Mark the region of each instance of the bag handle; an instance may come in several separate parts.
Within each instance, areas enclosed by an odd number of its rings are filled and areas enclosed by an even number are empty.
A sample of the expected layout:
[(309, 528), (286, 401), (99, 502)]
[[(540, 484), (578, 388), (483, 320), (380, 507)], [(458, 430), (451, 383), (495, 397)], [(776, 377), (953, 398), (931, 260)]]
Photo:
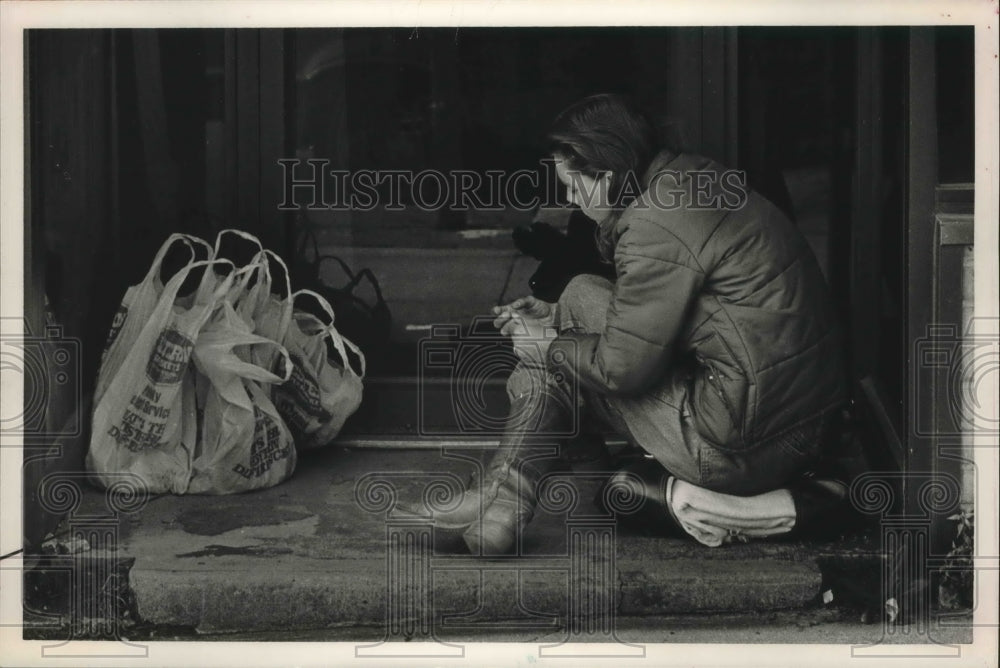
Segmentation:
[[(212, 266), (219, 264), (228, 264), (231, 268), (234, 263), (225, 259), (211, 259), (191, 262), (173, 276), (165, 286), (160, 298), (162, 300), (167, 299), (172, 305), (176, 302), (178, 294), (182, 285), (192, 270), (204, 266), (206, 276), (212, 273)], [(217, 284), (210, 295), (200, 287), (194, 303), (200, 306), (213, 305), (228, 291), (233, 280), (233, 272), (231, 272)], [(214, 309), (210, 308), (204, 308), (204, 315), (206, 319)], [(203, 277), (203, 284), (208, 283)]]
[(216, 237), (214, 249), (214, 255), (218, 255), (221, 245), (222, 237), (228, 234), (236, 236), (248, 241), (256, 246), (258, 250), (258, 254), (263, 252), (263, 247), (258, 238), (253, 235), (241, 230), (233, 228), (227, 228), (219, 232)]
[[(225, 258), (213, 258), (212, 260), (201, 263), (194, 263), (206, 266), (195, 296), (195, 303), (202, 303), (208, 299), (228, 298), (233, 286), (237, 279), (242, 277), (246, 268), (237, 268), (234, 262)], [(230, 269), (224, 279), (217, 281), (214, 266), (218, 264), (227, 265)]]
[[(252, 318), (266, 298), (266, 294), (270, 292), (271, 278), (269, 267), (263, 251), (261, 251), (246, 265), (236, 271), (236, 275), (240, 277), (230, 292), (229, 296), (237, 312), (246, 318)], [(257, 275), (257, 282), (252, 290), (248, 290), (247, 287), (253, 275)]]
[[(293, 305), (292, 301), (291, 278), (286, 264), (279, 255), (265, 248), (261, 255), (259, 271), (263, 273), (264, 279), (254, 288), (255, 292), (251, 292), (253, 299), (248, 299), (247, 303), (248, 317), (259, 325), (263, 310), (269, 303), (269, 299), (273, 294), (273, 278), (269, 260), (275, 261), (281, 268), (284, 273), (285, 290), (284, 295), (280, 300), (279, 318), (274, 327), (268, 327), (269, 333), (278, 341), (282, 341), (286, 334), (292, 318)], [(246, 312), (242, 309), (238, 309), (242, 314)]]
[(170, 249), (176, 242), (183, 241), (191, 253), (191, 258), (188, 263), (197, 261), (197, 256), (192, 243), (196, 243), (205, 247), (208, 252), (208, 258), (214, 257), (212, 246), (202, 239), (192, 235), (177, 233), (173, 233), (167, 238), (158, 251), (143, 282), (148, 282), (152, 281), (163, 285), (160, 274), (162, 267), (162, 263)]
[[(366, 371), (366, 358), (360, 349), (352, 342), (338, 332), (332, 324), (326, 329), (335, 348), (342, 358), (345, 370), (360, 378), (364, 378)], [(361, 368), (360, 373), (355, 372), (351, 365), (345, 349), (345, 344), (356, 355), (359, 360)]]
[(254, 274), (260, 272), (264, 264), (256, 258), (246, 265), (234, 269), (234, 283), (230, 291), (229, 296), (234, 303), (240, 301), (240, 295), (245, 292), (250, 281)]
[[(321, 306), (330, 318), (330, 322), (324, 325), (323, 330), (330, 338), (335, 348), (340, 355), (346, 370), (360, 377), (364, 377), (366, 370), (366, 360), (364, 355), (355, 344), (341, 335), (335, 326), (335, 314), (333, 309), (322, 295), (308, 289), (301, 289), (293, 294), (293, 300), (304, 295), (312, 296)], [(358, 357), (361, 367), (360, 374), (356, 373), (350, 363), (346, 350), (345, 345)]]
[(272, 340), (265, 337), (256, 337), (260, 339), (253, 345), (267, 345), (275, 348), (278, 353), (283, 359), (282, 369), (284, 370), (284, 375), (280, 376), (272, 371), (258, 365), (244, 362), (241, 361), (243, 365), (243, 377), (262, 382), (281, 384), (289, 380), (293, 371), (293, 366), (289, 352), (284, 346)]
[[(266, 285), (268, 290), (260, 290), (257, 296), (257, 301), (253, 305), (254, 312), (266, 302), (266, 298), (271, 294), (272, 276), (270, 268), (270, 260), (274, 260), (281, 266), (284, 276), (286, 290), (284, 299), (288, 301), (292, 296), (291, 283), (287, 265), (279, 255), (269, 249), (264, 249), (254, 257), (252, 262), (242, 269), (247, 269), (251, 272), (243, 281), (242, 288), (249, 282), (250, 276), (255, 271), (263, 274), (264, 279), (261, 285)], [(237, 270), (238, 275), (243, 270)]]
[[(212, 260), (201, 262), (196, 262), (193, 266), (203, 265), (207, 268), (203, 277), (203, 285), (207, 282), (206, 277), (214, 274), (214, 266), (219, 265), (228, 265), (230, 269), (229, 273), (221, 280), (217, 283), (211, 294), (211, 300), (217, 301), (226, 297), (230, 290), (233, 282), (235, 281), (238, 271), (234, 263), (230, 260), (223, 258), (213, 258)], [(199, 297), (203, 298), (204, 296), (199, 290)]]
[[(285, 299), (292, 299), (291, 279), (287, 265), (279, 255), (269, 249), (265, 249), (263, 252), (265, 256), (276, 261), (281, 268), (284, 274), (286, 291), (285, 292)], [(270, 270), (268, 266), (268, 277), (271, 278)]]
[(307, 295), (312, 297), (318, 302), (320, 306), (329, 317), (329, 322), (325, 324), (330, 327), (334, 324), (336, 317), (334, 310), (323, 296), (313, 290), (302, 288), (291, 295), (294, 308), (294, 301), (301, 296)]
[(236, 279), (228, 297), (234, 303), (239, 300), (239, 296), (245, 291), (250, 280), (260, 265), (264, 249), (258, 238), (244, 231), (233, 228), (226, 228), (217, 234), (215, 241), (213, 257), (219, 257), (223, 237), (230, 235), (246, 240), (255, 246), (257, 250), (249, 263), (236, 269)]

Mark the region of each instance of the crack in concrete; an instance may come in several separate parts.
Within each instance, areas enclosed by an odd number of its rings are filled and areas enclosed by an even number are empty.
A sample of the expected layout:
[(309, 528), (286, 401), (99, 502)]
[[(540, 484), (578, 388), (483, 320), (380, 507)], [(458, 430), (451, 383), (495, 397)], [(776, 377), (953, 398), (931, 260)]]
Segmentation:
[(615, 568), (618, 582), (618, 594), (615, 609), (615, 620), (613, 620), (613, 626), (618, 617), (622, 615), (622, 611), (624, 606), (624, 598), (625, 578), (623, 570), (616, 564)]
[(243, 546), (231, 546), (215, 544), (211, 544), (200, 550), (174, 555), (179, 558), (185, 558), (232, 556), (266, 557), (284, 554), (290, 554), (294, 551), (290, 548), (261, 545)]

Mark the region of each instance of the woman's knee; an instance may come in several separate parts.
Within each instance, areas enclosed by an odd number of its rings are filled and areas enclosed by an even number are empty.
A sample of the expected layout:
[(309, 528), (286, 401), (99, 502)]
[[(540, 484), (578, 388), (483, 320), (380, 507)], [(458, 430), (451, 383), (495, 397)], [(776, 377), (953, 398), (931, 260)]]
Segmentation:
[(603, 331), (606, 320), (606, 312), (611, 299), (613, 284), (604, 277), (591, 274), (581, 274), (574, 277), (567, 285), (559, 299), (559, 324), (561, 330), (578, 329), (596, 332)]
[(506, 387), (509, 400), (513, 403), (519, 403), (541, 401), (554, 401), (561, 405), (567, 410), (573, 411), (579, 400), (574, 386), (567, 382), (565, 374), (532, 365), (518, 364), (513, 370), (507, 380)]
[(544, 381), (544, 371), (540, 369), (529, 367), (519, 363), (513, 370), (507, 380), (506, 385), (508, 396), (511, 401), (525, 398), (527, 395), (538, 394)]

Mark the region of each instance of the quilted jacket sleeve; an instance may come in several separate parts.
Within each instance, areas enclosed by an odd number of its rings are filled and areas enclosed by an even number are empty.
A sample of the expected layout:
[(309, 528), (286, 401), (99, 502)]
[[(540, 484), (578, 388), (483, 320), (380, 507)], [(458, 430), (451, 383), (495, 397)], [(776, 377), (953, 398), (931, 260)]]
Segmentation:
[(618, 276), (608, 310), (606, 329), (601, 333), (566, 332), (553, 341), (550, 353), (557, 350), (564, 351), (565, 365), (575, 374), (582, 386), (606, 394), (628, 395), (641, 393), (662, 377), (671, 361), (675, 342), (679, 335), (690, 307), (699, 295), (705, 276), (690, 251), (673, 235), (651, 222), (635, 221), (617, 243), (615, 258)]

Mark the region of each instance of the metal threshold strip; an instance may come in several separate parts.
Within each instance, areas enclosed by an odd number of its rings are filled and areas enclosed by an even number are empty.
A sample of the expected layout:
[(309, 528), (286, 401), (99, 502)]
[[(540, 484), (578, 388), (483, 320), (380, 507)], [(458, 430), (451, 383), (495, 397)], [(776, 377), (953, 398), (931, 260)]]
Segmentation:
[[(500, 434), (494, 431), (479, 434), (431, 433), (422, 433), (409, 427), (401, 429), (402, 424), (413, 420), (414, 411), (418, 410), (421, 397), (428, 393), (439, 395), (464, 382), (448, 375), (427, 375), (418, 376), (399, 375), (375, 377), (366, 380), (365, 392), (372, 402), (368, 409), (362, 404), (358, 423), (348, 424), (336, 440), (335, 445), (355, 449), (415, 449), (438, 450), (442, 448), (496, 448), (500, 442)], [(505, 378), (490, 377), (476, 381), (482, 392), (497, 398), (505, 396)], [(627, 441), (610, 432), (606, 437), (607, 444), (612, 447), (625, 446)]]
[[(339, 437), (334, 444), (341, 447), (356, 449), (388, 449), (411, 450), (419, 449), (434, 450), (445, 448), (495, 448), (499, 446), (501, 439), (497, 436), (491, 436), (456, 438), (423, 437), (411, 435), (391, 435), (381, 436), (352, 434)], [(609, 448), (617, 449), (626, 447), (628, 443), (625, 439), (617, 435), (608, 434), (606, 438), (606, 443)]]

